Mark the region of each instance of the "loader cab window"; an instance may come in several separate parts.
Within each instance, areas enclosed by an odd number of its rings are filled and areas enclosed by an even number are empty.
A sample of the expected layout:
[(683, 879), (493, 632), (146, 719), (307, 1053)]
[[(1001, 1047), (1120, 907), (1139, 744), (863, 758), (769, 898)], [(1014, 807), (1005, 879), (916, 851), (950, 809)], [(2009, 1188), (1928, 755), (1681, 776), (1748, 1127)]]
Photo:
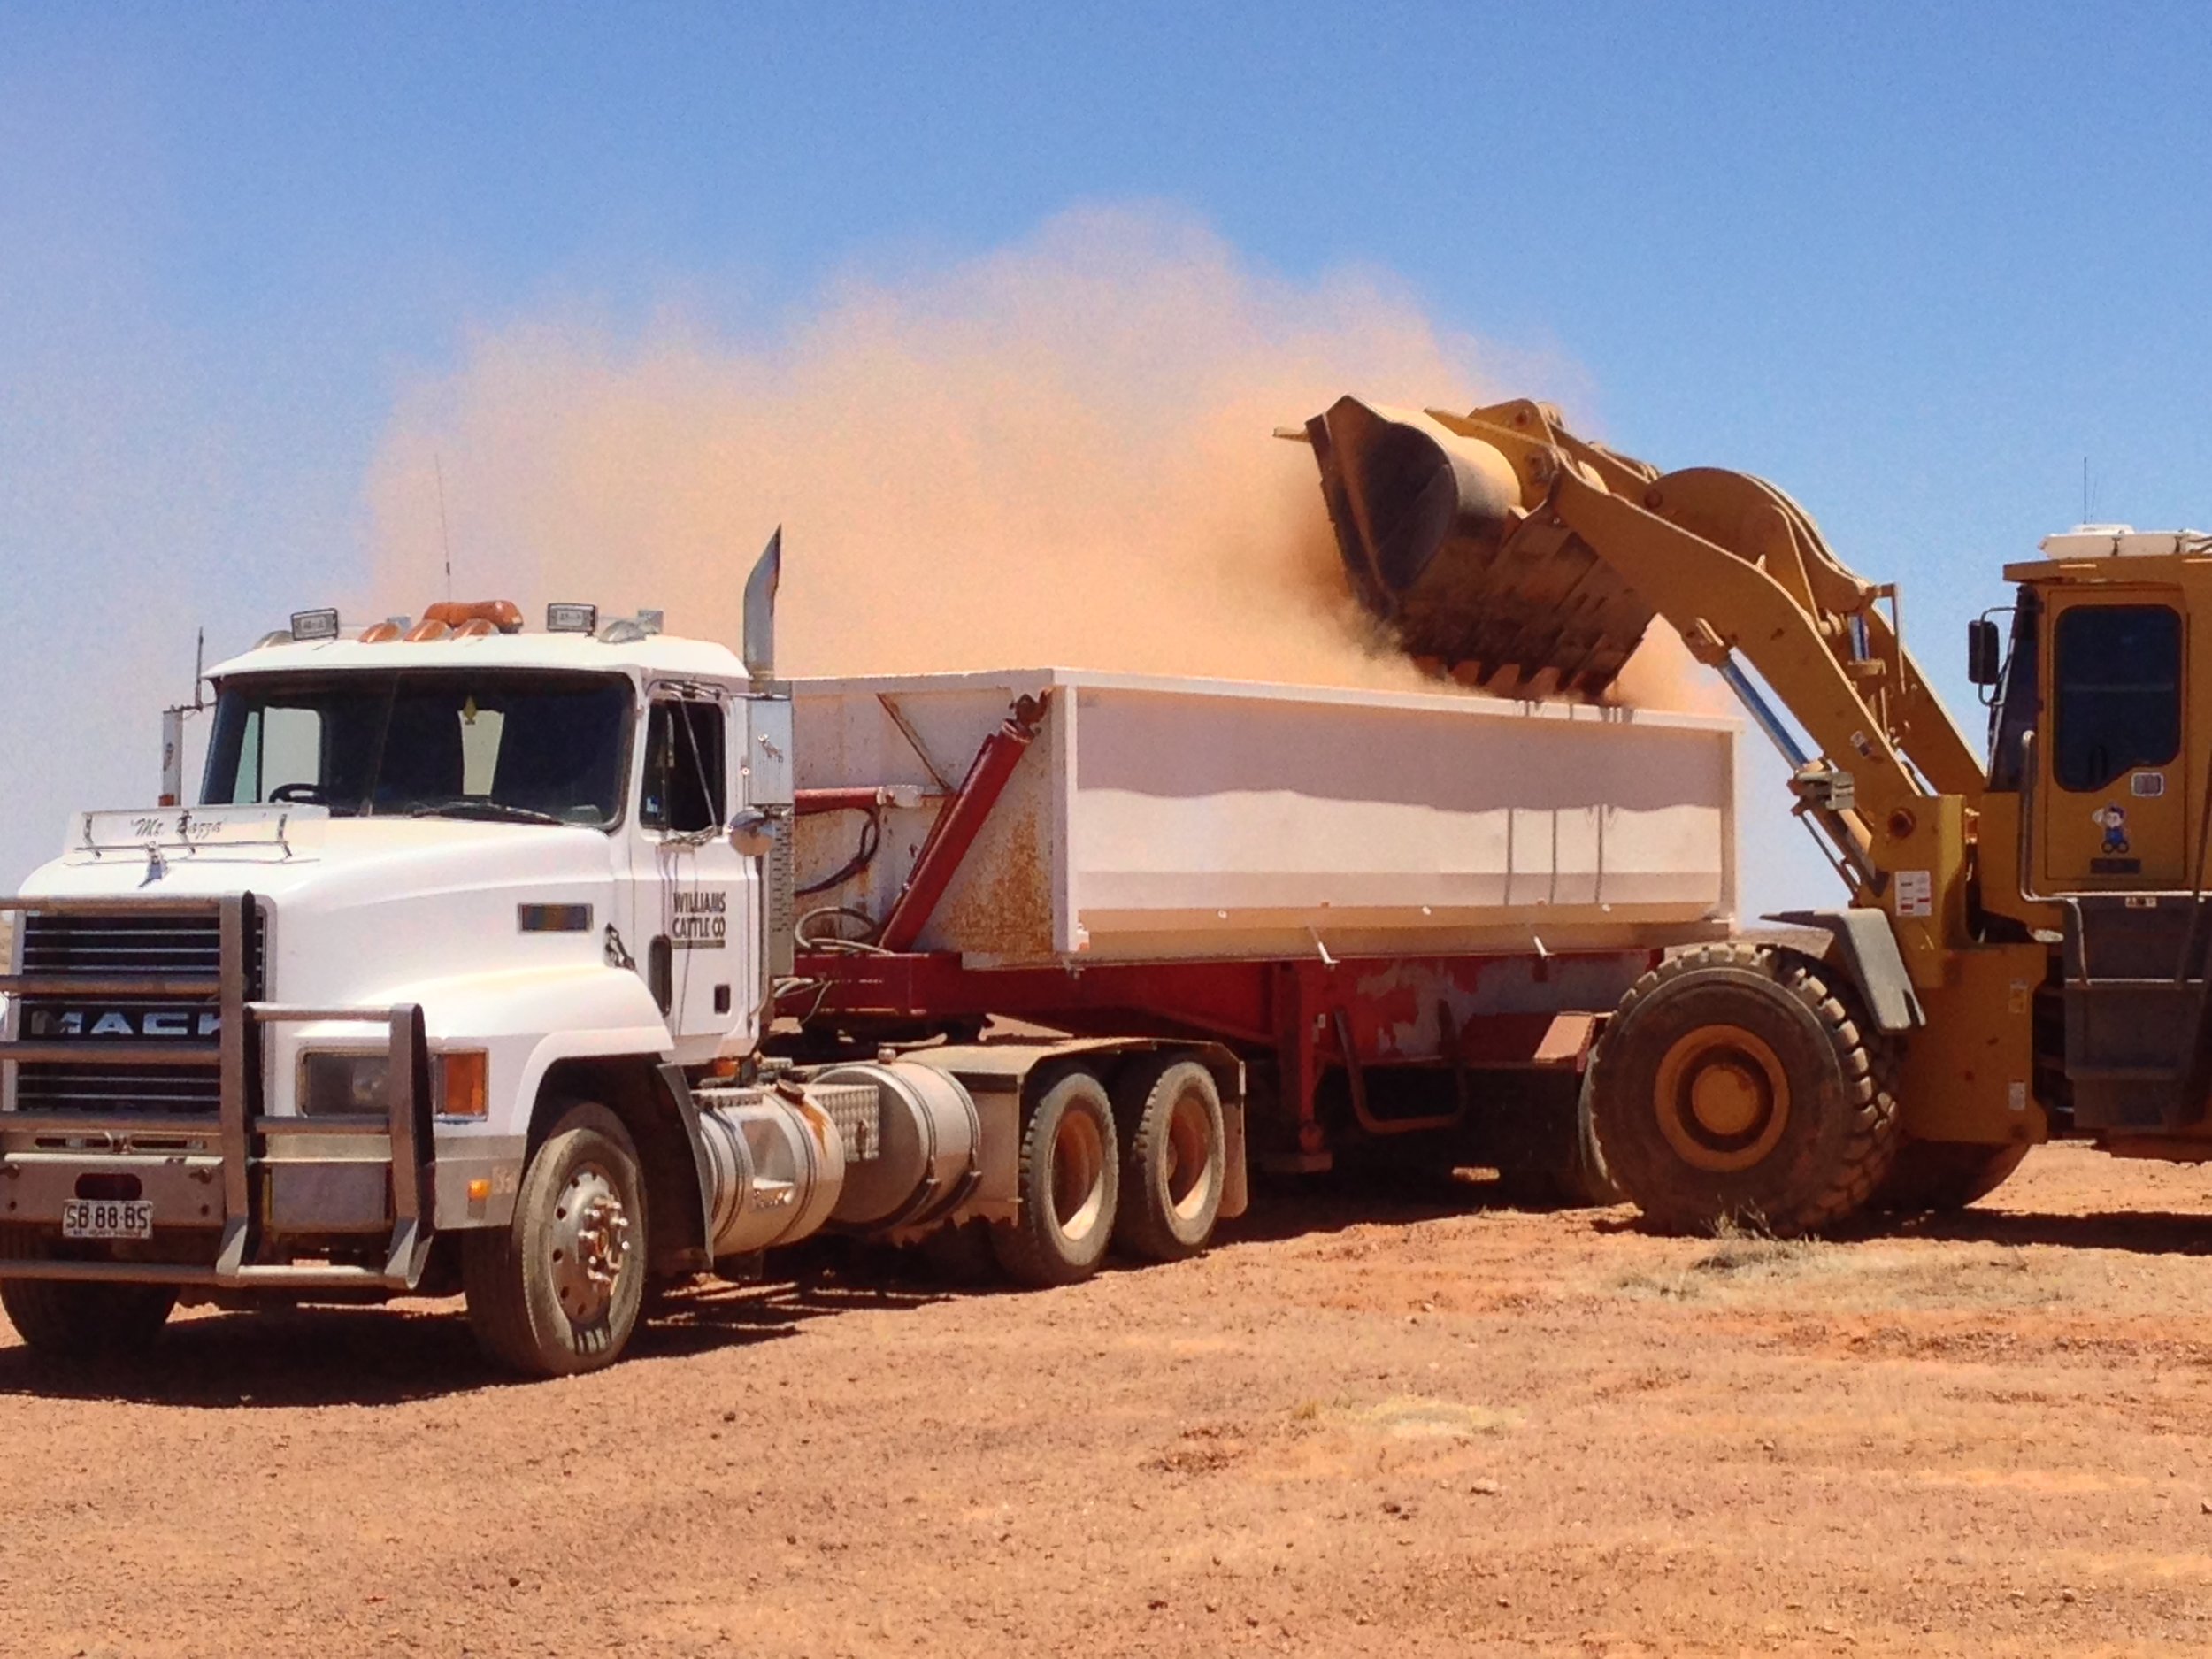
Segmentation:
[(725, 821), (725, 716), (719, 703), (670, 700), (657, 701), (650, 707), (641, 820), (646, 827), (680, 833), (712, 833)]
[(2179, 753), (2182, 647), (2181, 618), (2175, 610), (2157, 605), (2078, 605), (2061, 614), (2053, 632), (2053, 775), (2059, 787), (2076, 793), (2101, 790), (2131, 769), (2167, 765)]

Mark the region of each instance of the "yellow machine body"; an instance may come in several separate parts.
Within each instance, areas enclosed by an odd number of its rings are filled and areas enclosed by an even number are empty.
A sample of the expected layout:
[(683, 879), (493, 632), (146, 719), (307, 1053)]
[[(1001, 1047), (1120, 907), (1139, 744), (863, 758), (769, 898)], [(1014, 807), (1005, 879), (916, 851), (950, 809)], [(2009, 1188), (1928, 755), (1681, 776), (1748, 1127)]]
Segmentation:
[[(1901, 640), (1896, 588), (1868, 581), (1838, 560), (1809, 516), (1773, 485), (1719, 468), (1666, 472), (1573, 436), (1549, 405), (1514, 401), (1467, 412), (1385, 411), (1346, 397), (1306, 426), (1352, 584), (1413, 653), (1457, 680), (1519, 695), (1601, 695), (1655, 617), (1724, 677), (1793, 761), (1796, 811), (1814, 823), (1851, 895), (1834, 937), (1844, 956), (1874, 914), (1894, 943), (1913, 1017), (1893, 1023), (1904, 1130), (1919, 1140), (1996, 1145), (2086, 1133), (2117, 1152), (2212, 1157), (2196, 1060), (2151, 1091), (2148, 1064), (2122, 1064), (2147, 1034), (2114, 1025), (2131, 985), (2182, 992), (2203, 975), (2212, 923), (2203, 926), (2212, 680), (2189, 672), (2193, 618), (2212, 614), (2212, 544), (2177, 534), (2164, 555), (2128, 549), (2159, 538), (2116, 536), (2109, 554), (2030, 560), (2005, 571), (2022, 595), (1993, 719), (1993, 761), (1977, 755)], [(2202, 995), (2173, 1002), (2177, 1019), (2204, 1005)], [(2102, 1102), (2075, 1123), (2078, 1090)], [(1778, 719), (1758, 680), (1794, 721)]]

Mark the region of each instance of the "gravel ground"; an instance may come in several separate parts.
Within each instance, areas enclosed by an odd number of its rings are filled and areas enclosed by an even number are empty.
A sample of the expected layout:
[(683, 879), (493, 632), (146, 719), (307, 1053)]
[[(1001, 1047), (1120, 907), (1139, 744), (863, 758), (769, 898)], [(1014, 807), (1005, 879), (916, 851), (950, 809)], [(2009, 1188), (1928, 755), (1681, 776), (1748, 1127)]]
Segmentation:
[(1427, 1203), (1356, 1190), (1267, 1202), (1210, 1257), (1042, 1294), (990, 1294), (855, 1263), (791, 1285), (703, 1287), (679, 1297), (632, 1361), (594, 1378), (518, 1386), (486, 1371), (451, 1304), (180, 1317), (142, 1366), (74, 1374), (40, 1368), (0, 1325), (0, 1415), (9, 1540), (0, 1585), (0, 1651), (13, 1655), (1294, 1654), (2205, 1653), (2212, 1642), (2212, 1183), (2202, 1171), (2041, 1150), (2006, 1188), (1963, 1217), (1849, 1241), (1802, 1245), (1648, 1238), (1624, 1211), (1533, 1215), (1483, 1208), (1479, 1187)]

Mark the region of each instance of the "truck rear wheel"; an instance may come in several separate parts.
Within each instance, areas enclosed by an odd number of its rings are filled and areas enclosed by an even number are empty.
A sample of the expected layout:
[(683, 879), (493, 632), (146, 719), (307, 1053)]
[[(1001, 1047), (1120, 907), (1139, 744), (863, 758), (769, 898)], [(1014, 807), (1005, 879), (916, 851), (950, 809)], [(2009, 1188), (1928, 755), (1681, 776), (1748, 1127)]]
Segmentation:
[(1611, 1176), (1653, 1223), (1671, 1230), (1697, 1232), (1732, 1219), (1787, 1236), (1833, 1225), (1865, 1205), (1892, 1164), (1901, 1133), (1884, 1050), (1870, 1042), (1846, 991), (1805, 958), (1762, 948), (1729, 944), (1699, 948), (1668, 960), (1633, 986), (1609, 1023), (1595, 1056), (1591, 1112), (1598, 1144)]
[(1134, 1256), (1157, 1263), (1185, 1259), (1206, 1249), (1217, 1220), (1226, 1178), (1225, 1132), (1218, 1090), (1209, 1070), (1197, 1061), (1163, 1052), (1133, 1060), (1117, 1080), (1113, 1103), (1118, 1119), (1129, 1125), (1114, 1241)]
[(1029, 1111), (1020, 1145), (1018, 1179), (1019, 1214), (1016, 1221), (995, 1225), (989, 1234), (994, 1255), (1009, 1278), (1027, 1287), (1045, 1288), (1078, 1283), (1094, 1273), (1113, 1235), (1118, 1202), (1119, 1160), (1112, 1108), (1104, 1087), (1092, 1072), (1078, 1069), (1064, 1072), (1047, 1087)]
[(468, 1314), (480, 1347), (497, 1363), (528, 1375), (549, 1377), (596, 1370), (619, 1358), (639, 1320), (646, 1272), (646, 1201), (640, 1163), (632, 1138), (620, 1120), (601, 1105), (580, 1102), (563, 1114), (529, 1162), (510, 1225), (465, 1234), (463, 1271)]
[(1888, 1174), (1875, 1193), (1869, 1207), (1883, 1211), (1901, 1214), (1947, 1213), (1963, 1209), (1997, 1189), (2016, 1170), (2031, 1148), (2027, 1142), (1996, 1145), (1909, 1141), (1901, 1147)]
[[(127, 1357), (142, 1352), (157, 1338), (178, 1299), (173, 1286), (8, 1279), (0, 1282), (0, 1307), (27, 1348), (35, 1353), (55, 1358), (77, 1360)], [(39, 1239), (27, 1228), (0, 1229), (0, 1256), (35, 1259), (46, 1254)]]

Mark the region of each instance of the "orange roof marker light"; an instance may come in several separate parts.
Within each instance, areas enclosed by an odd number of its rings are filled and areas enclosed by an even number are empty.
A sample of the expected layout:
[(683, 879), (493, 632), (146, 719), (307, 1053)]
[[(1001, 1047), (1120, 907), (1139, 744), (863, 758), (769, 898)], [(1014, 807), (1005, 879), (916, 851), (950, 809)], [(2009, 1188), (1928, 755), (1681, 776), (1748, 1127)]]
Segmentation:
[(525, 622), (519, 608), (511, 601), (502, 599), (468, 603), (444, 601), (428, 606), (424, 614), (426, 622), (435, 621), (446, 624), (458, 637), (478, 637), (491, 633), (513, 634), (521, 632)]
[(444, 640), (451, 635), (452, 630), (447, 623), (434, 617), (426, 616), (422, 621), (415, 625), (404, 636), (407, 642), (430, 642)]
[(359, 637), (359, 642), (365, 644), (376, 644), (388, 642), (402, 639), (407, 632), (411, 619), (404, 617), (395, 617), (372, 625), (364, 630)]

